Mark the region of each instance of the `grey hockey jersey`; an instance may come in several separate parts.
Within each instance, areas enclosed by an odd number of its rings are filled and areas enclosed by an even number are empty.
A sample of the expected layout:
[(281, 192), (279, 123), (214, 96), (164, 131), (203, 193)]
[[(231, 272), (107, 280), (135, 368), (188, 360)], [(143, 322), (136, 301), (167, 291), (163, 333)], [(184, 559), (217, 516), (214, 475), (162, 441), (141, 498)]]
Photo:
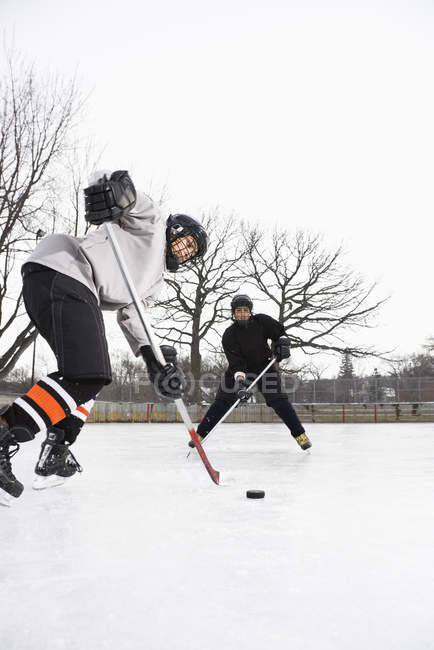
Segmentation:
[[(77, 237), (61, 234), (55, 234), (45, 237), (26, 261), (41, 264), (71, 277), (87, 286), (96, 296), (102, 310), (117, 310), (117, 320), (133, 352), (138, 356), (140, 347), (148, 342), (112, 250), (104, 224), (96, 230), (90, 232), (84, 237)], [(127, 216), (113, 223), (114, 230), (136, 288), (146, 309), (155, 300), (163, 286), (163, 275), (165, 268), (166, 224), (158, 206), (147, 195), (138, 192), (136, 204)]]

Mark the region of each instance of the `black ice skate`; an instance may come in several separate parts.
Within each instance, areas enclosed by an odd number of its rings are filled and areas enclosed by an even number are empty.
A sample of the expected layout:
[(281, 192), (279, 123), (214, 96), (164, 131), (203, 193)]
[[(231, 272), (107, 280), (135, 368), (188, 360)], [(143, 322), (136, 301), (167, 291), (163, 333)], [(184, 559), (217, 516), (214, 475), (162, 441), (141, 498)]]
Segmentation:
[(51, 427), (47, 432), (47, 437), (42, 444), (40, 455), (35, 468), (36, 476), (32, 487), (37, 490), (62, 485), (66, 479), (83, 470), (70, 450), (68, 444), (63, 444), (64, 435), (64, 431)]
[(16, 454), (20, 447), (9, 430), (6, 424), (0, 418), (0, 505), (10, 506), (10, 497), (18, 498), (23, 491), (24, 487), (16, 478), (12, 472), (11, 462), (10, 459)]

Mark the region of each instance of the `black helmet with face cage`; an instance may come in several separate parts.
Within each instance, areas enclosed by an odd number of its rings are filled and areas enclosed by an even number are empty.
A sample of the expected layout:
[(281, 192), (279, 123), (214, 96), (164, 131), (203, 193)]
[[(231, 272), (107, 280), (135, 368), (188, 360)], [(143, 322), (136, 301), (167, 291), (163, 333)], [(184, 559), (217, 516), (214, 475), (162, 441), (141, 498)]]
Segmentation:
[[(166, 251), (166, 266), (169, 271), (177, 271), (180, 265), (186, 266), (198, 257), (202, 257), (207, 251), (209, 241), (207, 233), (201, 224), (190, 216), (183, 214), (168, 215), (166, 229), (166, 240), (167, 244)], [(179, 238), (188, 236), (191, 235), (195, 240), (197, 244), (197, 250), (194, 255), (184, 262), (179, 262), (176, 256), (172, 253), (171, 244)]]

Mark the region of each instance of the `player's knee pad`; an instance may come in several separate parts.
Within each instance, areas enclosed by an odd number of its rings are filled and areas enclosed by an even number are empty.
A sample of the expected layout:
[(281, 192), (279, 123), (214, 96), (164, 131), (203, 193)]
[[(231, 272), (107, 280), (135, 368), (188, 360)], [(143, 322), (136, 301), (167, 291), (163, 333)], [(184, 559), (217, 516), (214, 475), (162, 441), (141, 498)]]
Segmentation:
[(6, 438), (9, 433), (12, 439), (19, 443), (30, 441), (35, 438), (35, 433), (25, 426), (16, 421), (14, 409), (10, 405), (6, 405), (0, 409), (0, 415), (7, 423), (8, 429), (4, 437)]
[(26, 427), (18, 425), (11, 427), (10, 432), (16, 442), (20, 443), (30, 441), (35, 438), (35, 434)]

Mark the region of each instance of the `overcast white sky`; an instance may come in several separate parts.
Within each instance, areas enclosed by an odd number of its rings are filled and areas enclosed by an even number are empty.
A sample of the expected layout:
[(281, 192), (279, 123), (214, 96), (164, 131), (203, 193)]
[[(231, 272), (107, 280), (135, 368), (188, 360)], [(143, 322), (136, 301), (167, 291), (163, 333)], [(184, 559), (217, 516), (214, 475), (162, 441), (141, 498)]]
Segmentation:
[(380, 280), (382, 295), (392, 293), (390, 304), (383, 309), (380, 327), (357, 336), (381, 347), (398, 346), (399, 352), (412, 352), (434, 331), (432, 289), (434, 141), (434, 3), (417, 0), (364, 2), (261, 1), (129, 0), (113, 3), (107, 1), (1, 0), (0, 21), (8, 37), (14, 32), (16, 47), (35, 61), (39, 69), (51, 69), (69, 76), (76, 71), (82, 89), (92, 91), (82, 133), (92, 134), (99, 145), (106, 146), (102, 167), (130, 169), (137, 186), (148, 187), (151, 177), (156, 186), (168, 184), (169, 210), (194, 214), (217, 205), (224, 211), (268, 226), (272, 223), (324, 232), (329, 242), (345, 241), (349, 263), (370, 279)]

